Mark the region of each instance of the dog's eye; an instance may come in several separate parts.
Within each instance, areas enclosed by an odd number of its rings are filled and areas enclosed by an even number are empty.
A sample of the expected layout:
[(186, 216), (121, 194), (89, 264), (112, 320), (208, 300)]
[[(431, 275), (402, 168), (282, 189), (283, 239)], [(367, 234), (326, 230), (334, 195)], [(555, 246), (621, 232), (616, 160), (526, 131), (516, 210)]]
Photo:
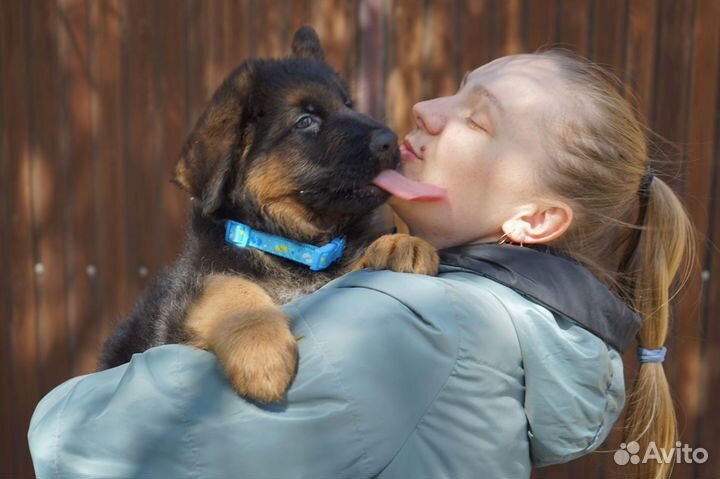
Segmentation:
[(312, 115), (308, 114), (304, 114), (296, 121), (295, 126), (298, 129), (305, 129), (309, 128), (314, 125), (316, 121)]

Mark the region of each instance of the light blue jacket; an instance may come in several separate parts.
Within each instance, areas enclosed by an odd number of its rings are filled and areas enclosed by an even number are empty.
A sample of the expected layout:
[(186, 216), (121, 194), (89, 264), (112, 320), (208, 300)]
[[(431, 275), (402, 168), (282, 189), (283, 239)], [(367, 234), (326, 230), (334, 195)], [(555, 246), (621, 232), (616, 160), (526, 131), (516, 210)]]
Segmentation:
[(587, 453), (603, 443), (625, 402), (621, 356), (595, 335), (498, 283), (472, 273), (445, 267), (438, 277), (381, 272), (360, 271), (338, 278), (314, 294), (286, 306), (296, 335), (301, 335), (299, 372), (283, 404), (253, 404), (235, 395), (213, 354), (181, 345), (162, 346), (134, 356), (130, 364), (69, 380), (47, 395), (39, 404), (31, 421), (29, 442), (38, 478), (312, 478), (528, 478), (532, 467), (565, 462)]

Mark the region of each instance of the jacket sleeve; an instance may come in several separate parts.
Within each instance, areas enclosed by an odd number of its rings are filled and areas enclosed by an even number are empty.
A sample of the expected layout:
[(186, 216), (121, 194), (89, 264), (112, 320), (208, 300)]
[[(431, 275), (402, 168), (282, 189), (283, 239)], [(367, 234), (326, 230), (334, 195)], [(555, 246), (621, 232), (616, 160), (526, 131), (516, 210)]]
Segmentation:
[(419, 300), (409, 304), (384, 292), (381, 283), (398, 281), (398, 272), (358, 272), (348, 276), (376, 275), (377, 280), (365, 281), (366, 287), (331, 285), (285, 308), (293, 319), (294, 333), (302, 338), (299, 343), (300, 362), (296, 378), (284, 402), (262, 405), (239, 398), (226, 380), (213, 354), (181, 345), (166, 345), (135, 355), (129, 363), (110, 370), (75, 378), (57, 387), (39, 403), (30, 424), (29, 442), (37, 477), (83, 477), (104, 478), (135, 477), (237, 477), (259, 478), (298, 477), (326, 478), (374, 476), (392, 459), (447, 379), (454, 365), (458, 339), (451, 313), (444, 314), (437, 281), (431, 278), (403, 274), (402, 282)]
[(537, 307), (532, 313), (518, 319), (518, 336), (525, 366), (526, 389), (525, 406), (533, 463), (537, 466), (565, 463), (593, 451), (605, 441), (623, 408), (625, 395), (622, 356), (599, 338), (568, 319)]

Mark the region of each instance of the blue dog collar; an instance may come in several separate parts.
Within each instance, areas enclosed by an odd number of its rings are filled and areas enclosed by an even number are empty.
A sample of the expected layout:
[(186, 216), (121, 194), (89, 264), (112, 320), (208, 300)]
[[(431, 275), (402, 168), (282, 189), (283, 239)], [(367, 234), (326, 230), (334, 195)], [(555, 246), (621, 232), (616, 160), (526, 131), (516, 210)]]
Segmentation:
[(324, 270), (341, 257), (344, 251), (345, 239), (341, 237), (336, 238), (326, 245), (319, 247), (294, 241), (281, 237), (257, 231), (244, 224), (227, 219), (225, 241), (239, 248), (253, 248), (304, 264), (314, 271)]

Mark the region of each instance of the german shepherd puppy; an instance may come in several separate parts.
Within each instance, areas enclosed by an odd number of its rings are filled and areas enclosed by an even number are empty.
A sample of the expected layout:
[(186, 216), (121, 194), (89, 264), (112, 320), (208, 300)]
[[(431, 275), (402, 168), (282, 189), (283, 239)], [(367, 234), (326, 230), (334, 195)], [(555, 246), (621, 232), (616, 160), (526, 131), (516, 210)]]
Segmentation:
[[(385, 126), (353, 110), (347, 86), (326, 62), (317, 36), (313, 29), (304, 26), (294, 35), (291, 57), (277, 60), (251, 59), (238, 66), (219, 88), (188, 138), (176, 168), (174, 181), (193, 197), (186, 247), (178, 261), (155, 279), (131, 314), (105, 343), (100, 360), (100, 370), (127, 363), (133, 354), (167, 343), (186, 343), (215, 352), (237, 392), (258, 401), (281, 400), (295, 373), (297, 358), (296, 338), (291, 334), (289, 319), (278, 306), (315, 290), (345, 272), (364, 267), (430, 274), (438, 272), (438, 258), (434, 248), (420, 239), (405, 235), (381, 235), (383, 226), (377, 211), (389, 195), (371, 183), (382, 170), (397, 168), (399, 157), (395, 134)], [(312, 272), (306, 265), (251, 248), (239, 248), (225, 241), (227, 219), (240, 222), (262, 232), (313, 245), (323, 245), (342, 235), (346, 242), (345, 254), (327, 269)]]

